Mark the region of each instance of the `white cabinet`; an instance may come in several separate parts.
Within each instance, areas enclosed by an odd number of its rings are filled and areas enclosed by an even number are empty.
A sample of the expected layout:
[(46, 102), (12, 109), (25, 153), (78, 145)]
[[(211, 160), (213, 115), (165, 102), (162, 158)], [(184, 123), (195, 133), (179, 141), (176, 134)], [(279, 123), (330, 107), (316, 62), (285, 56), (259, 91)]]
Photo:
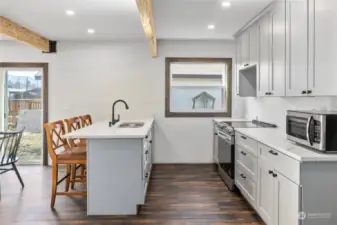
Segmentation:
[[(239, 96), (287, 96), (291, 97), (302, 96), (337, 96), (337, 89), (335, 85), (337, 82), (337, 45), (337, 29), (331, 29), (337, 26), (337, 0), (278, 0), (273, 3), (259, 19), (248, 28), (242, 32), (237, 41), (238, 59), (238, 70), (245, 70), (256, 64), (256, 73), (255, 79), (251, 79), (250, 75), (255, 73), (248, 74), (248, 82), (243, 81), (243, 88), (239, 86), (238, 90), (244, 94)], [(237, 79), (241, 78), (238, 71)], [(241, 91), (246, 89), (250, 91)], [(252, 94), (253, 91), (256, 95)]]
[(258, 55), (258, 29), (256, 24), (253, 24), (249, 29), (248, 31), (249, 35), (249, 60), (247, 63), (250, 65), (248, 66), (257, 65)]
[[(310, 156), (310, 159), (303, 156), (311, 153), (305, 153), (306, 148), (302, 154), (299, 146), (295, 147), (284, 142), (283, 137), (281, 136), (272, 140), (268, 137), (264, 140), (262, 134), (257, 135), (252, 132), (247, 131), (252, 137), (256, 136), (259, 141), (253, 138), (246, 136), (244, 130), (242, 133), (235, 132), (235, 183), (245, 199), (250, 203), (267, 225), (328, 225), (337, 224), (337, 210), (335, 206), (337, 201), (337, 196), (335, 195), (337, 182), (337, 163), (329, 159), (326, 161)], [(272, 148), (264, 144), (264, 141), (276, 147)], [(299, 219), (299, 212), (303, 212), (303, 218)], [(299, 156), (302, 161), (297, 160)]]
[(286, 16), (287, 36), (287, 53), (286, 57), (287, 61), (286, 72), (286, 96), (305, 96), (306, 94), (308, 82), (308, 4), (307, 0), (299, 0), (293, 1), (287, 0)]
[(274, 182), (274, 188), (275, 192), (274, 197), (275, 210), (274, 225), (290, 225), (290, 224), (294, 225), (299, 224), (299, 218), (298, 220), (299, 212), (299, 204), (300, 206), (299, 198), (300, 200), (299, 191), (299, 186), (280, 173), (274, 170), (273, 174)]
[(256, 207), (256, 203), (257, 189), (256, 191), (257, 183), (257, 141), (237, 132), (236, 131), (235, 136), (236, 143), (235, 146), (236, 151), (235, 154), (235, 184), (240, 190), (243, 195), (255, 209)]
[[(265, 222), (269, 225), (298, 225), (298, 216), (300, 205), (299, 198), (300, 200), (299, 185), (290, 179), (294, 179), (299, 182), (297, 178), (301, 171), (295, 167), (300, 164), (297, 161), (273, 149), (260, 143), (258, 145), (259, 149), (258, 176), (258, 197), (257, 199), (258, 211)], [(291, 171), (286, 168), (291, 167)], [(297, 173), (294, 177), (293, 173)], [(289, 177), (286, 176), (288, 173)]]
[(336, 86), (337, 80), (337, 41), (337, 30), (335, 29), (337, 25), (337, 0), (309, 0), (309, 22), (310, 28), (309, 41), (310, 39), (309, 48), (309, 58), (310, 60), (308, 90), (310, 95), (316, 96), (331, 95), (337, 95), (337, 90)]
[(258, 32), (257, 25), (253, 24), (250, 28), (243, 32), (237, 39), (236, 46), (237, 44), (237, 54), (238, 70), (246, 68), (257, 64), (258, 56)]
[(241, 37), (238, 37), (236, 40), (236, 74), (235, 75), (236, 79), (236, 94), (239, 95), (239, 87), (240, 89), (239, 82), (240, 77), (239, 79), (240, 72), (239, 72), (241, 68), (242, 63), (241, 48)]
[(270, 16), (270, 26), (271, 32), (270, 30), (271, 36), (270, 34), (271, 42), (271, 57), (270, 68), (271, 66), (269, 77), (270, 75), (269, 84), (269, 95), (274, 96), (285, 96), (285, 86), (286, 58), (286, 27), (285, 14), (286, 12), (285, 1), (276, 1), (271, 9)]
[(267, 159), (259, 158), (258, 173), (258, 192), (257, 205), (257, 209), (260, 214), (261, 218), (269, 225), (273, 223), (274, 215), (274, 179), (272, 175), (272, 172), (271, 167), (266, 160)]
[(249, 40), (250, 36), (249, 35), (249, 31), (245, 31), (245, 32), (241, 34), (241, 55), (242, 63), (241, 68), (249, 66), (249, 54), (250, 46), (249, 48), (250, 43)]
[(276, 1), (273, 5), (268, 13), (259, 21), (258, 26), (259, 42), (258, 73), (257, 96), (285, 96), (285, 70), (286, 63), (285, 59), (286, 55), (286, 39), (285, 6), (285, 1)]
[(257, 83), (257, 96), (267, 96), (269, 93), (269, 85), (270, 63), (270, 26), (269, 13), (267, 13), (259, 22), (257, 26), (258, 34), (258, 46), (259, 50), (258, 59)]

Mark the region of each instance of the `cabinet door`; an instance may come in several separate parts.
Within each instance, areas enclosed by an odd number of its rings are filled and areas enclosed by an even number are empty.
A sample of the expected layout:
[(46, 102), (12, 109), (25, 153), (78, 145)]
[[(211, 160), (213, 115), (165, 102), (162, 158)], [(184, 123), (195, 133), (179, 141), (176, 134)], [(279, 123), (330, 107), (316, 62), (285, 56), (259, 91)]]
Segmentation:
[(269, 225), (273, 224), (274, 212), (274, 179), (270, 171), (272, 171), (271, 168), (272, 168), (268, 163), (263, 157), (259, 157), (258, 174), (258, 196), (257, 205), (258, 211), (263, 220)]
[(249, 65), (255, 65), (257, 64), (258, 54), (258, 31), (257, 26), (258, 25), (254, 24), (249, 28)]
[(294, 1), (290, 0), (287, 0), (286, 20), (287, 32), (287, 53), (286, 60), (287, 58), (286, 85), (286, 96), (305, 96), (308, 84), (308, 43), (307, 39), (308, 31), (308, 5), (307, 0), (298, 0)]
[(310, 61), (309, 74), (309, 80), (308, 89), (312, 93), (308, 95), (322, 96), (324, 95), (328, 96), (337, 95), (337, 90), (336, 86), (337, 80), (337, 41), (337, 30), (335, 29), (337, 25), (337, 0), (310, 0), (310, 9), (309, 18), (310, 30), (309, 38), (310, 42), (309, 47), (309, 57)]
[(278, 172), (274, 171), (277, 176), (274, 178), (275, 192), (275, 210), (274, 225), (295, 225), (299, 224), (299, 197), (300, 199), (299, 192), (299, 186), (291, 181), (287, 178)]
[(241, 34), (241, 51), (242, 63), (242, 67), (246, 67), (249, 66), (249, 35), (249, 31), (246, 31)]
[(236, 75), (235, 73), (236, 81), (235, 79), (236, 87), (236, 93), (238, 96), (239, 92), (239, 70), (241, 69), (242, 65), (242, 49), (241, 51), (242, 45), (242, 38), (240, 35), (236, 40)]
[(257, 26), (258, 32), (258, 65), (259, 63), (257, 74), (257, 95), (260, 96), (266, 96), (269, 91), (269, 83), (270, 61), (270, 27), (269, 14), (267, 14), (260, 20)]
[(269, 87), (270, 87), (271, 96), (285, 96), (285, 82), (286, 74), (285, 76), (286, 66), (286, 59), (285, 61), (286, 53), (285, 49), (286, 47), (286, 26), (285, 28), (286, 23), (285, 12), (286, 14), (285, 7), (285, 0), (282, 0), (274, 2), (270, 15), (271, 31), (271, 68), (270, 77), (269, 81), (270, 81)]

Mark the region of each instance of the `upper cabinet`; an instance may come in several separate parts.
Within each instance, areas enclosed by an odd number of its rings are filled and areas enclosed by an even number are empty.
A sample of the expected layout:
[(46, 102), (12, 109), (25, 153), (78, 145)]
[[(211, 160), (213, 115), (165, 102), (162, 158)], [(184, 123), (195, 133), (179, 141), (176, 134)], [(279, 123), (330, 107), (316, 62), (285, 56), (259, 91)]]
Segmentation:
[(337, 0), (309, 0), (309, 68), (308, 91), (308, 95), (317, 96), (328, 96), (337, 95), (337, 90), (336, 86), (337, 82), (337, 41), (337, 30), (335, 29), (337, 25)]
[(286, 60), (287, 58), (286, 75), (286, 96), (302, 96), (307, 94), (308, 74), (308, 47), (308, 19), (308, 7), (307, 0), (299, 0), (295, 1), (287, 0), (286, 3), (287, 6), (286, 11), (287, 40), (287, 53)]
[(286, 49), (286, 34), (285, 11), (285, 1), (276, 1), (273, 5), (268, 13), (262, 17), (258, 23), (258, 57), (257, 88), (257, 96), (285, 96), (285, 83)]
[(249, 61), (249, 49), (250, 51), (249, 44), (250, 46), (249, 39), (249, 31), (245, 31), (241, 36), (241, 51), (242, 67), (246, 67), (249, 66), (250, 62)]
[(242, 69), (253, 66), (257, 64), (258, 50), (258, 35), (257, 26), (253, 25), (239, 36), (237, 39), (237, 58), (241, 59), (240, 60), (240, 63), (238, 67), (239, 70)]
[(249, 36), (249, 61), (246, 63), (250, 65), (250, 66), (255, 65), (257, 64), (258, 56), (258, 31), (257, 26), (258, 25), (254, 24), (249, 28), (248, 32)]
[[(337, 26), (337, 0), (282, 0), (273, 2), (259, 19), (248, 28), (242, 32), (238, 38), (238, 42), (240, 50), (237, 53), (241, 63), (237, 66), (238, 71), (244, 71), (251, 68), (252, 66), (256, 66), (256, 86), (251, 86), (250, 90), (257, 93), (246, 96), (337, 96), (337, 90), (335, 86), (337, 82), (337, 41), (337, 30), (331, 28)], [(242, 73), (237, 72), (237, 79), (240, 79)], [(246, 75), (245, 79), (254, 80)], [(239, 90), (247, 88), (238, 87)], [(255, 84), (251, 81), (250, 86)]]
[(269, 89), (270, 67), (270, 25), (269, 14), (268, 14), (261, 18), (257, 26), (258, 34), (258, 62), (257, 75), (256, 73), (257, 79), (257, 95), (260, 96), (265, 96), (269, 95)]
[(269, 96), (285, 96), (286, 66), (286, 25), (285, 18), (286, 8), (285, 1), (276, 1), (272, 7), (270, 13), (270, 43), (271, 49), (270, 68), (269, 91)]

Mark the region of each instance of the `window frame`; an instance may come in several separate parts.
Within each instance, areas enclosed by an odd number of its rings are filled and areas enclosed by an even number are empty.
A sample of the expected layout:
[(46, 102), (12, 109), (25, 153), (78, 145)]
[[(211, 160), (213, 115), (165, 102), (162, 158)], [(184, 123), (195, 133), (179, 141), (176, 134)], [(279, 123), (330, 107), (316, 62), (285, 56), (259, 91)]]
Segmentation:
[[(167, 57), (165, 60), (165, 117), (231, 117), (232, 113), (232, 58), (187, 58)], [(171, 74), (170, 67), (171, 63), (180, 63), (186, 62), (191, 63), (223, 63), (227, 64), (227, 86), (226, 91), (224, 94), (226, 97), (227, 108), (227, 112), (172, 112), (170, 107), (171, 99)]]

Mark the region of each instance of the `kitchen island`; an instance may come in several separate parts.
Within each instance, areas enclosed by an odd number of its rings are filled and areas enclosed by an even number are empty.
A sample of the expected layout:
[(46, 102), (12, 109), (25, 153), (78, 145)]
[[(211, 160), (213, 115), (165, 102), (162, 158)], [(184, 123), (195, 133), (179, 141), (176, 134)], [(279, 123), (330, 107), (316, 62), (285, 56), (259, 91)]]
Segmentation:
[(127, 121), (122, 121), (109, 128), (109, 122), (100, 122), (73, 132), (66, 134), (64, 138), (87, 138), (87, 215), (136, 215), (138, 206), (144, 204), (146, 196), (149, 178), (150, 178), (152, 166), (152, 159), (153, 131), (154, 119), (145, 119), (147, 120)]

